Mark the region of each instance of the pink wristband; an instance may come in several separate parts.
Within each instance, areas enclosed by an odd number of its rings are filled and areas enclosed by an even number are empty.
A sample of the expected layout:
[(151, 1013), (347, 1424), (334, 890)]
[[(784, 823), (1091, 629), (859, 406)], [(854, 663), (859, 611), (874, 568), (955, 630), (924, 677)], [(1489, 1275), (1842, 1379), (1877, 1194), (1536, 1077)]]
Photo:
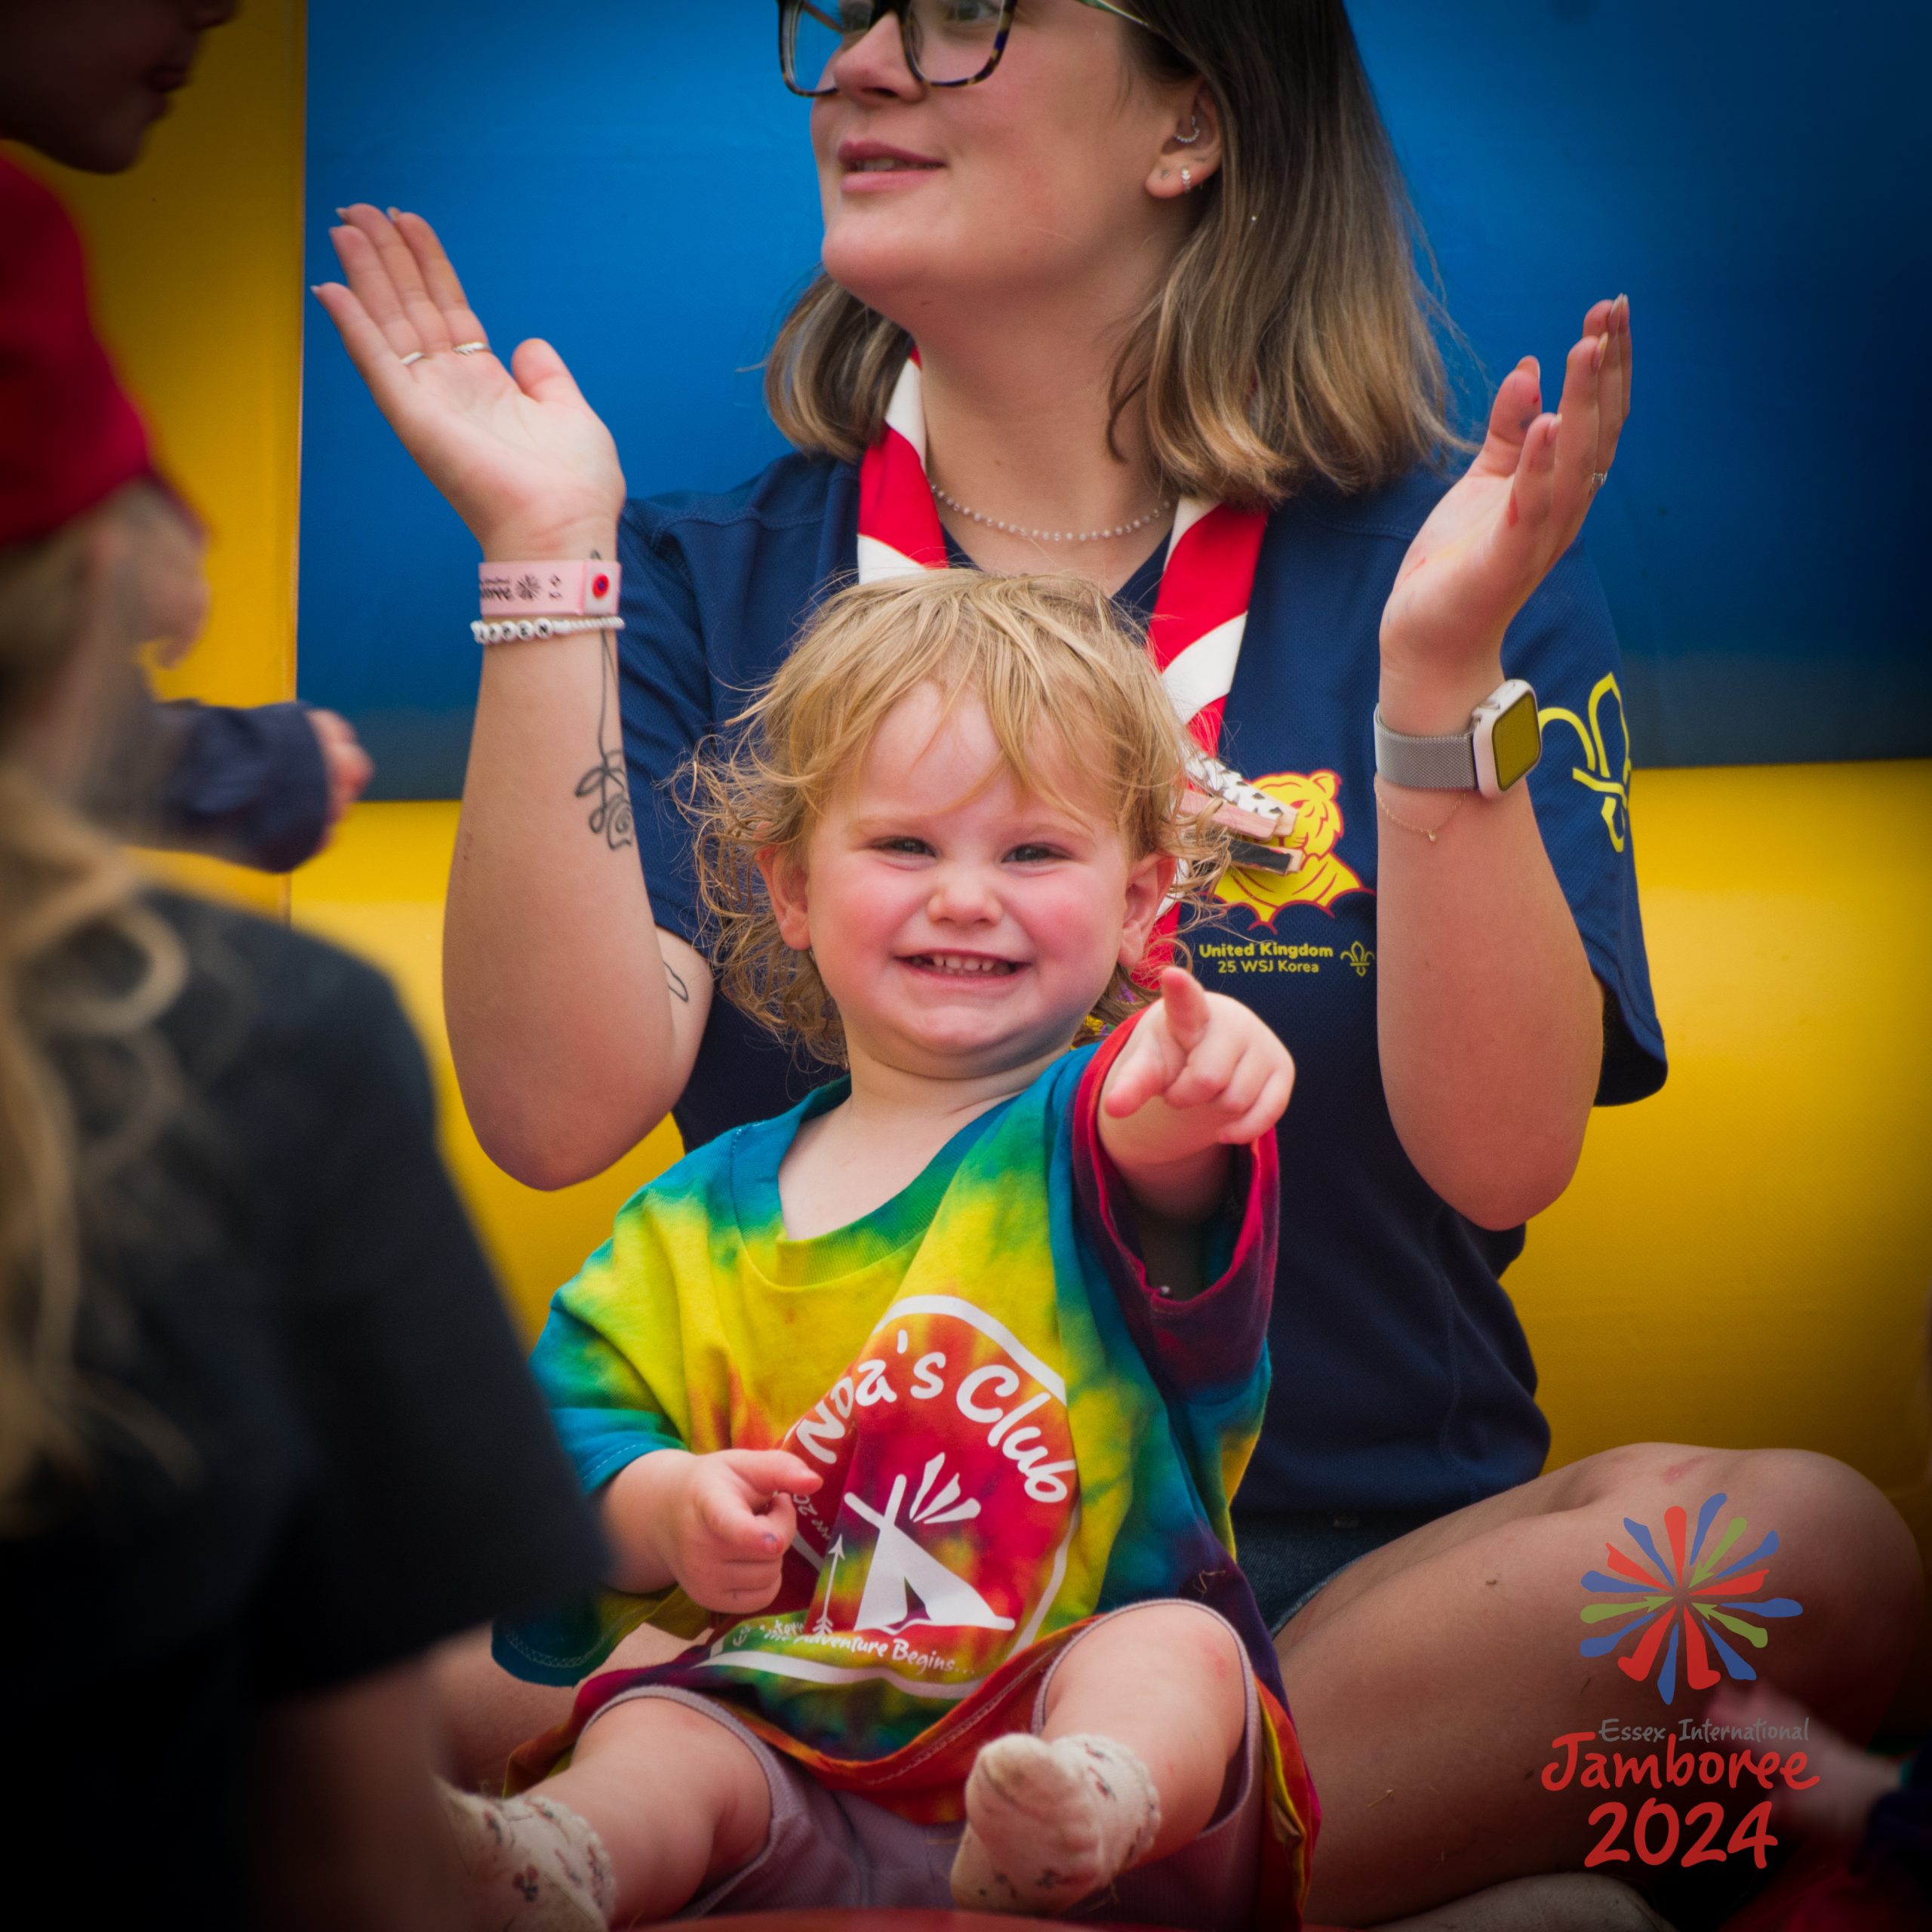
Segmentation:
[(618, 565), (592, 559), (531, 562), (485, 562), (479, 566), (479, 589), (481, 613), (485, 619), (528, 617), (584, 617), (611, 614), (617, 610), (622, 572)]

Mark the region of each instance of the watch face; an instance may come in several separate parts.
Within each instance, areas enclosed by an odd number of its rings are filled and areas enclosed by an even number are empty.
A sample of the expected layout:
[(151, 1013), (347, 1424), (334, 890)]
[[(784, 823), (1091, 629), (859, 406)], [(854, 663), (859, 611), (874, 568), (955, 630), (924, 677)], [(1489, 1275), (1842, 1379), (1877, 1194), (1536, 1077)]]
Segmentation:
[(1498, 789), (1506, 792), (1534, 768), (1540, 758), (1540, 731), (1537, 703), (1533, 692), (1527, 691), (1497, 718), (1492, 730), (1491, 742)]

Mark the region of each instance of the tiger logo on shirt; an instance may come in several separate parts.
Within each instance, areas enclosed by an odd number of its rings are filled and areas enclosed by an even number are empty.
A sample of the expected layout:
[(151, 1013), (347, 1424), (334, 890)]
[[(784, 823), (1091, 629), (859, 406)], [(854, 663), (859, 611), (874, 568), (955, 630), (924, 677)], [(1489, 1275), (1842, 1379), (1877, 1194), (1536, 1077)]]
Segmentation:
[(1297, 869), (1284, 872), (1257, 867), (1231, 866), (1216, 888), (1219, 898), (1246, 909), (1260, 924), (1271, 928), (1281, 912), (1291, 906), (1306, 905), (1331, 914), (1335, 901), (1351, 892), (1373, 891), (1334, 850), (1345, 829), (1345, 818), (1337, 801), (1342, 781), (1332, 770), (1310, 774), (1271, 773), (1246, 781), (1292, 814), (1294, 823), (1284, 843), (1301, 860)]

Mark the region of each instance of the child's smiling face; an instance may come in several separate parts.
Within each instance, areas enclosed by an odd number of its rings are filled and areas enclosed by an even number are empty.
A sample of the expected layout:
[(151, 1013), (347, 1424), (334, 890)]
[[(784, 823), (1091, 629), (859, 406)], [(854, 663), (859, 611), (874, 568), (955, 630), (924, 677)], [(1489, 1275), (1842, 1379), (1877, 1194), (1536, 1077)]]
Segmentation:
[(1022, 1069), (1063, 1050), (1104, 990), (1117, 964), (1131, 968), (1143, 953), (1171, 876), (1171, 863), (1155, 855), (1135, 857), (1095, 782), (1082, 780), (1062, 745), (1040, 748), (1057, 799), (1025, 791), (1003, 761), (983, 706), (964, 695), (947, 712), (930, 685), (900, 703), (877, 731), (861, 768), (813, 830), (803, 866), (775, 861), (764, 868), (786, 943), (812, 952), (820, 975), (840, 1011), (850, 1052), (921, 1075), (968, 1078)]

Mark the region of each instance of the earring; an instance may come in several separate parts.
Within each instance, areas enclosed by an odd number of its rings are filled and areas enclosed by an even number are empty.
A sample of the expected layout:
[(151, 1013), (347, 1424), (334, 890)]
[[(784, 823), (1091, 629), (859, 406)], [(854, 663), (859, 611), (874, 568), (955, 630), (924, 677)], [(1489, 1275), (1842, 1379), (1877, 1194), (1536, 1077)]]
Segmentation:
[(1190, 170), (1184, 165), (1181, 170), (1181, 174), (1183, 186), (1183, 193), (1191, 193), (1192, 186)]
[(1176, 134), (1174, 138), (1178, 145), (1193, 145), (1201, 139), (1203, 131), (1198, 119), (1198, 112), (1190, 112), (1190, 126), (1192, 131), (1187, 135)]

